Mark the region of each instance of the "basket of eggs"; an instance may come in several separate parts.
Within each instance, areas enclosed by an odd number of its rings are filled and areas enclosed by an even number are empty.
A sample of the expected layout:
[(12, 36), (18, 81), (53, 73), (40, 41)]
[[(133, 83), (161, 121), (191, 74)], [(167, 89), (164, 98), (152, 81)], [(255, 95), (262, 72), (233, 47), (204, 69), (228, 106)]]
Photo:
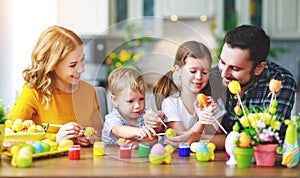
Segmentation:
[(5, 121), (5, 133), (4, 142), (25, 142), (29, 140), (32, 141), (38, 141), (42, 140), (45, 135), (46, 134), (44, 129), (41, 125), (37, 125), (31, 120), (23, 120), (19, 118), (15, 120), (13, 120), (9, 119)]

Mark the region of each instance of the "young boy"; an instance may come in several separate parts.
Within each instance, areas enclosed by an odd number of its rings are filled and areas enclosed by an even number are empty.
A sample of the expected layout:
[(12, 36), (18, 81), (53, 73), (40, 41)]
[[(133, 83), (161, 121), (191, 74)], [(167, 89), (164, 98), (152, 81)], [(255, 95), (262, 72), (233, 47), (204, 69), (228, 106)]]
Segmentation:
[(102, 139), (105, 144), (117, 144), (120, 137), (133, 142), (142, 141), (148, 140), (149, 141), (154, 139), (153, 135), (156, 133), (154, 129), (149, 126), (144, 125), (143, 115), (145, 114), (145, 94), (146, 86), (143, 78), (141, 74), (135, 69), (131, 67), (123, 67), (115, 70), (109, 75), (108, 80), (108, 86), (111, 93), (110, 97), (115, 107), (112, 112), (106, 115), (104, 125), (102, 132)]

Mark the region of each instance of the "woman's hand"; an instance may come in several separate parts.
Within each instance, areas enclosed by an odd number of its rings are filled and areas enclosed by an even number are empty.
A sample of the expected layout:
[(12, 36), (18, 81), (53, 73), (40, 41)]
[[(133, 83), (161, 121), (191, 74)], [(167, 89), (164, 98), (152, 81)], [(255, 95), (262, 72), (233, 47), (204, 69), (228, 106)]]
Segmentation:
[(83, 135), (83, 132), (81, 132), (81, 126), (77, 123), (73, 122), (69, 122), (69, 123), (64, 124), (59, 130), (56, 135), (56, 142), (59, 143), (61, 141), (66, 139), (75, 140), (79, 137)]
[(84, 146), (89, 146), (91, 143), (91, 145), (94, 144), (94, 143), (96, 139), (96, 137), (97, 131), (95, 130), (94, 136), (84, 136), (84, 131), (85, 130), (81, 129), (82, 134), (80, 134), (81, 136), (76, 139), (77, 144)]

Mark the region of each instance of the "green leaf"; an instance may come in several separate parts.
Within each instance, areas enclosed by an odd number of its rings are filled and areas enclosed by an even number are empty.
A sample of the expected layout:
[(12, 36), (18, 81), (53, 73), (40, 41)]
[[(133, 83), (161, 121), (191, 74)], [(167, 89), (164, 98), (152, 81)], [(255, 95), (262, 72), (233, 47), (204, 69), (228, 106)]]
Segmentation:
[(254, 137), (256, 134), (256, 132), (254, 128), (250, 127), (251, 128), (245, 128), (244, 131), (245, 132), (249, 135), (250, 135), (251, 139), (254, 139)]
[(3, 118), (5, 115), (5, 108), (4, 107), (0, 107), (0, 118)]

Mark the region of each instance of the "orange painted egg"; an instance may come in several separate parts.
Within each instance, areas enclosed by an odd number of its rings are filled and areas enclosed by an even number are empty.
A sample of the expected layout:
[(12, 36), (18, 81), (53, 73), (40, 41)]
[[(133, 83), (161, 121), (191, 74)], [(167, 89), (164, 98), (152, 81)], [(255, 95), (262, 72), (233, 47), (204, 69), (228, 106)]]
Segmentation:
[(242, 114), (240, 106), (239, 107), (238, 105), (234, 107), (234, 111), (236, 115), (240, 116)]
[(205, 94), (201, 93), (200, 92), (197, 96), (197, 100), (198, 102), (201, 106), (205, 106), (205, 108), (208, 104), (207, 100), (207, 96)]
[(245, 132), (241, 132), (239, 136), (239, 144), (238, 146), (242, 148), (247, 148), (249, 147), (251, 143), (251, 139), (249, 135)]
[(278, 92), (280, 90), (282, 83), (280, 80), (272, 79), (269, 84), (269, 88), (271, 92)]

